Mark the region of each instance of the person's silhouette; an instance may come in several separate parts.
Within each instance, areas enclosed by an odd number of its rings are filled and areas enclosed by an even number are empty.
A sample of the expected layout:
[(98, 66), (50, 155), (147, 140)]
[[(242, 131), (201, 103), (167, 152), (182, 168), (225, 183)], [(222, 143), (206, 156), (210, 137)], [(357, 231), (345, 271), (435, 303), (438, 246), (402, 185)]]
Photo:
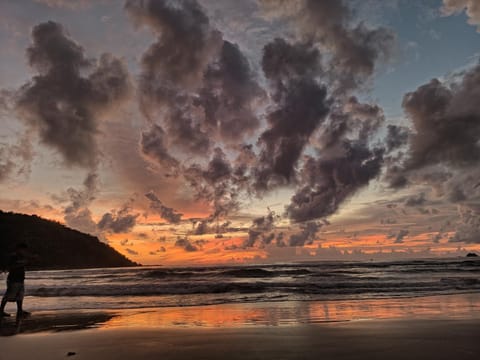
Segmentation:
[(29, 313), (23, 310), (24, 287), (25, 271), (25, 266), (27, 262), (27, 245), (24, 243), (19, 243), (16, 247), (15, 251), (8, 264), (7, 288), (1, 302), (0, 311), (0, 317), (11, 316), (5, 312), (5, 307), (8, 302), (16, 302), (17, 306), (17, 317), (21, 317), (29, 315)]

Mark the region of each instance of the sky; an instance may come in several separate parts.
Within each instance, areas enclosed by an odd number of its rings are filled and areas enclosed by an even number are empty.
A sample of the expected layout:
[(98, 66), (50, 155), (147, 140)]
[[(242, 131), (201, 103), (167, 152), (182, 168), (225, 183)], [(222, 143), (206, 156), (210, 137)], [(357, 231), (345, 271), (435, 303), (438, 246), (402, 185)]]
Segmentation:
[(194, 265), (289, 262), (327, 260), (377, 260), (465, 255), (468, 251), (480, 251), (480, 63), (480, 3), (475, 0), (216, 0), (0, 0), (0, 210), (39, 215), (98, 237), (133, 260), (143, 264)]

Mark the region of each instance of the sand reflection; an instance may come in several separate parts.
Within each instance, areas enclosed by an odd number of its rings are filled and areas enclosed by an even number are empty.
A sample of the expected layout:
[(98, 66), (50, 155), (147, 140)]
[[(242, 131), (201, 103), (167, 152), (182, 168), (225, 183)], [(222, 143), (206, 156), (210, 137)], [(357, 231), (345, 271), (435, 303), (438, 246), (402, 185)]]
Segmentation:
[(103, 324), (103, 328), (120, 327), (239, 327), (263, 325), (268, 326), (286, 326), (291, 325), (336, 322), (369, 319), (438, 319), (465, 319), (480, 318), (480, 294), (457, 295), (416, 298), (361, 300), (313, 302), (293, 302), (232, 304), (209, 306), (193, 307), (161, 308), (127, 312), (113, 318)]

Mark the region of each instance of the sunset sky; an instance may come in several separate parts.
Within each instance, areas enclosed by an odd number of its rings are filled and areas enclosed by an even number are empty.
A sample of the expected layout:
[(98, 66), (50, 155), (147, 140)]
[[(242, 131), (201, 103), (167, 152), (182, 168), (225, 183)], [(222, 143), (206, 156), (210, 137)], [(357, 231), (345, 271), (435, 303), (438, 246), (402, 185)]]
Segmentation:
[(145, 264), (180, 265), (370, 259), (464, 255), (468, 251), (480, 251), (480, 3), (476, 0), (126, 0), (0, 0), (0, 210), (40, 215), (97, 236), (133, 260)]

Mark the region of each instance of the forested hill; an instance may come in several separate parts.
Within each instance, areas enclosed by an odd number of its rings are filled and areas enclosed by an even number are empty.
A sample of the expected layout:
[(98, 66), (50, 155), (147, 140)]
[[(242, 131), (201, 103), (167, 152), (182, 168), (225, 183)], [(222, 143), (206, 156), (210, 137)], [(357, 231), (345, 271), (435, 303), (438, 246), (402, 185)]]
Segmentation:
[(16, 243), (23, 242), (28, 245), (29, 253), (34, 254), (35, 258), (27, 268), (32, 269), (64, 269), (110, 267), (124, 267), (137, 265), (105, 243), (99, 241), (96, 237), (71, 229), (57, 222), (47, 220), (34, 215), (27, 215), (0, 211), (0, 268), (3, 269)]

